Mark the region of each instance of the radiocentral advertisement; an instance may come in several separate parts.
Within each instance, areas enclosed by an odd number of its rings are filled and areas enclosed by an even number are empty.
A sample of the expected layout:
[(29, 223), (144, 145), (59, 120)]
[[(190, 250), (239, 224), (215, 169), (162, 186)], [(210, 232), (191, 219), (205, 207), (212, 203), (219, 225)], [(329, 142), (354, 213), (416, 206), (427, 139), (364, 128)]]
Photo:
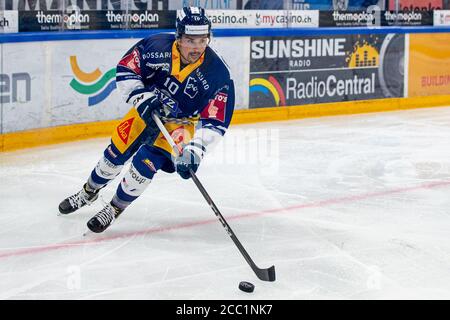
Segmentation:
[(250, 63), (249, 104), (250, 108), (256, 108), (278, 106), (303, 105), (307, 104), (383, 98), (404, 96), (404, 70), (405, 36), (400, 34), (381, 35), (328, 35), (285, 37), (251, 37)]

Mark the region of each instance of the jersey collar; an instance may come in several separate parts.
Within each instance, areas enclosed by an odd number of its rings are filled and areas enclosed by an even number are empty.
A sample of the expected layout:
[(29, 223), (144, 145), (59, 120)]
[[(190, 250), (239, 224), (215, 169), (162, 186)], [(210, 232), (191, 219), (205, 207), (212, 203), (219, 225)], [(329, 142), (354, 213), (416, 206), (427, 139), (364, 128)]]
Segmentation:
[(206, 50), (203, 54), (202, 54), (196, 63), (192, 64), (188, 64), (184, 69), (180, 71), (181, 60), (181, 56), (179, 51), (176, 45), (176, 41), (175, 40), (172, 46), (172, 66), (171, 75), (175, 77), (179, 82), (183, 82), (187, 77), (189, 74), (203, 63)]

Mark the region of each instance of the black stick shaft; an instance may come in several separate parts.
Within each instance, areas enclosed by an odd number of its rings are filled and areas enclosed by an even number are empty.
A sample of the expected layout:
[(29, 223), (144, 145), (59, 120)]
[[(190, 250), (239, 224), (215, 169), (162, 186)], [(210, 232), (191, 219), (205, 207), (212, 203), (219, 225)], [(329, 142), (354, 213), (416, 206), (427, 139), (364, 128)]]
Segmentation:
[[(203, 186), (192, 169), (189, 169), (190, 174), (192, 179), (203, 196), (210, 207), (218, 218), (222, 225), (237, 247), (258, 278), (264, 281), (275, 281), (275, 270), (274, 265), (266, 269), (262, 269), (258, 268), (250, 256), (236, 236), (227, 222), (216, 206), (204, 187)], [(172, 147), (174, 151), (178, 156), (179, 150), (169, 133), (162, 123), (157, 114), (153, 111), (152, 117), (155, 122), (166, 139)]]
[[(215, 204), (191, 168), (190, 173), (192, 178), (194, 182), (205, 199), (215, 214), (218, 218), (222, 225), (237, 247), (247, 262), (253, 270), (260, 269), (256, 265), (235, 234), (223, 216), (220, 212)], [(255, 273), (259, 276), (258, 272)]]

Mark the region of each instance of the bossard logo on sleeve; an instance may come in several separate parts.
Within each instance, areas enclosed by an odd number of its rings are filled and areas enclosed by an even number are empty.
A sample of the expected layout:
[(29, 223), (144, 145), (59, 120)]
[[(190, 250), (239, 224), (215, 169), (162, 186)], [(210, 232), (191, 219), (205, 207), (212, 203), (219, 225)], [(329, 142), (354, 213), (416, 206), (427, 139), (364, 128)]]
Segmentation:
[(105, 100), (116, 88), (116, 83), (115, 79), (116, 73), (116, 67), (112, 68), (104, 74), (97, 68), (91, 72), (86, 72), (82, 71), (78, 64), (76, 56), (70, 56), (70, 63), (74, 78), (71, 80), (70, 85), (75, 91), (81, 94), (89, 96), (88, 99), (88, 106), (93, 106), (98, 104)]

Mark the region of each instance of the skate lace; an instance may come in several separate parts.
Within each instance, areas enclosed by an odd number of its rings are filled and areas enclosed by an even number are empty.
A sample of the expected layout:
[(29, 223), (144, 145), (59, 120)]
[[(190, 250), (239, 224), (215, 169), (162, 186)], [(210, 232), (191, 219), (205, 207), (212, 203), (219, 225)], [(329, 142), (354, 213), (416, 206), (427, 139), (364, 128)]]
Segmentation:
[(87, 194), (83, 191), (85, 190), (82, 190), (77, 193), (69, 197), (68, 200), (72, 207), (74, 207), (78, 208), (87, 203), (89, 203), (89, 201), (87, 199)]
[(106, 226), (113, 222), (115, 218), (115, 216), (114, 209), (110, 206), (109, 205), (104, 208), (95, 216), (98, 221), (103, 225), (101, 226)]

